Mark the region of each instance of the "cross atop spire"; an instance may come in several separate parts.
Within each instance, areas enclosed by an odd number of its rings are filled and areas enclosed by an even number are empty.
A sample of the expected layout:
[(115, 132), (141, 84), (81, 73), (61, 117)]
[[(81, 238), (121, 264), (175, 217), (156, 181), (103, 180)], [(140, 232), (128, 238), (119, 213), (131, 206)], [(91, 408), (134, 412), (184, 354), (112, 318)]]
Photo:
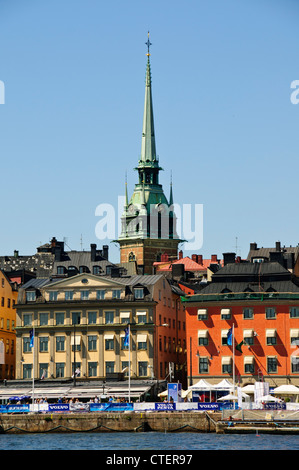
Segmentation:
[(152, 44), (149, 39), (149, 30), (148, 32), (148, 39), (146, 43), (145, 44), (147, 45), (148, 51), (147, 56), (149, 57), (150, 55), (150, 51), (149, 53), (150, 47)]

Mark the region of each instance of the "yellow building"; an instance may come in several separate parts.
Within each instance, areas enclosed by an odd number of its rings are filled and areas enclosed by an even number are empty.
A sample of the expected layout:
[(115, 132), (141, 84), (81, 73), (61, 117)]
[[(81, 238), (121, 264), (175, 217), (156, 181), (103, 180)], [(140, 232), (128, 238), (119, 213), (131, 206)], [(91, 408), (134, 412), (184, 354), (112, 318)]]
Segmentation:
[[(34, 378), (70, 379), (77, 370), (79, 379), (106, 378), (117, 378), (125, 371), (127, 376), (129, 363), (131, 378), (165, 378), (166, 372), (164, 361), (177, 363), (181, 356), (181, 365), (185, 362), (183, 355), (183, 337), (185, 330), (183, 326), (183, 308), (178, 311), (177, 304), (180, 296), (173, 291), (163, 275), (120, 277), (97, 276), (89, 273), (84, 273), (62, 279), (34, 279), (19, 290), (17, 309), (17, 362), (16, 379), (32, 379), (34, 370)], [(161, 331), (167, 331), (167, 352), (168, 350), (168, 337), (172, 345), (166, 357), (164, 342), (162, 351)], [(130, 323), (130, 349), (124, 346), (125, 329)], [(34, 330), (34, 350), (30, 345), (30, 330)], [(161, 325), (167, 322), (168, 327)]]
[(10, 283), (4, 272), (0, 269), (0, 380), (7, 379), (15, 379), (16, 349), (16, 331), (15, 333), (16, 316), (15, 305), (17, 301), (17, 295), (18, 297), (17, 289), (13, 283)]

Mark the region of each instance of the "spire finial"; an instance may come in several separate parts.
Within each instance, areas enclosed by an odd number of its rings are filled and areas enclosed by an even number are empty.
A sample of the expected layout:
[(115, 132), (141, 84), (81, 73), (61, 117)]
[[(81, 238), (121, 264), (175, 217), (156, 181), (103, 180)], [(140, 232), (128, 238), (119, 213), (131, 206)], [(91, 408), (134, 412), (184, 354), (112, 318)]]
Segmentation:
[(149, 57), (150, 55), (150, 51), (149, 53), (150, 47), (152, 44), (149, 39), (149, 30), (148, 32), (148, 39), (146, 43), (145, 44), (147, 45), (148, 51), (146, 55)]

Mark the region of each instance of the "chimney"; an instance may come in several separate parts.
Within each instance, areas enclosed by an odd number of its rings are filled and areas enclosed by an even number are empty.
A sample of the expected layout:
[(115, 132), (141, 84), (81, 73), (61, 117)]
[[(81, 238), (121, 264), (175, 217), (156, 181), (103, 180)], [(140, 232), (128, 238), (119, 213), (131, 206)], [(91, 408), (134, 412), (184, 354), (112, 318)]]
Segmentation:
[(175, 279), (181, 279), (184, 275), (185, 271), (185, 267), (184, 264), (181, 264), (177, 263), (172, 265), (172, 278)]
[(218, 262), (217, 258), (217, 254), (212, 254), (211, 257), (211, 262), (213, 263), (217, 263)]
[(192, 261), (196, 262), (197, 264), (198, 262), (198, 255), (194, 254), (192, 254)]
[(103, 245), (102, 250), (102, 255), (104, 259), (108, 260), (108, 258), (109, 246), (107, 245)]
[(18, 250), (14, 250), (14, 257), (17, 258), (19, 257), (19, 251)]
[(198, 261), (197, 259), (198, 264), (201, 264), (202, 266), (203, 262), (203, 255), (198, 255)]
[(223, 253), (224, 266), (225, 265), (235, 263), (235, 259), (236, 255), (235, 253)]
[(281, 244), (278, 240), (276, 243), (276, 251), (279, 251), (280, 253), (281, 249)]
[(250, 251), (253, 250), (257, 250), (258, 248), (257, 247), (257, 243), (250, 243)]
[(51, 246), (53, 249), (56, 245), (57, 240), (54, 236), (51, 241)]
[(182, 259), (183, 257), (183, 252), (181, 249), (179, 252), (179, 259)]
[(90, 244), (91, 252), (91, 261), (94, 262), (96, 261), (96, 249), (97, 245), (95, 244)]
[(165, 253), (161, 255), (161, 262), (167, 262), (169, 261), (169, 257), (167, 253)]
[(58, 245), (54, 247), (55, 261), (61, 261), (62, 249), (61, 245)]

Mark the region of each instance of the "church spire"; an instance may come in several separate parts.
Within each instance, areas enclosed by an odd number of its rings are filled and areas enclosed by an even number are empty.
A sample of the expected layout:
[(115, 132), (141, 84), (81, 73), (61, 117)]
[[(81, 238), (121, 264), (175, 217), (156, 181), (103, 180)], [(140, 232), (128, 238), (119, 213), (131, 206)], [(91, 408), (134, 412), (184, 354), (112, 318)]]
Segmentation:
[(145, 44), (147, 45), (148, 50), (147, 54), (146, 81), (145, 91), (144, 110), (143, 120), (142, 137), (141, 152), (140, 163), (152, 162), (156, 162), (156, 152), (155, 135), (154, 128), (153, 105), (152, 99), (151, 78), (150, 51), (149, 53), (151, 44), (149, 40), (149, 32), (148, 34), (148, 40)]

